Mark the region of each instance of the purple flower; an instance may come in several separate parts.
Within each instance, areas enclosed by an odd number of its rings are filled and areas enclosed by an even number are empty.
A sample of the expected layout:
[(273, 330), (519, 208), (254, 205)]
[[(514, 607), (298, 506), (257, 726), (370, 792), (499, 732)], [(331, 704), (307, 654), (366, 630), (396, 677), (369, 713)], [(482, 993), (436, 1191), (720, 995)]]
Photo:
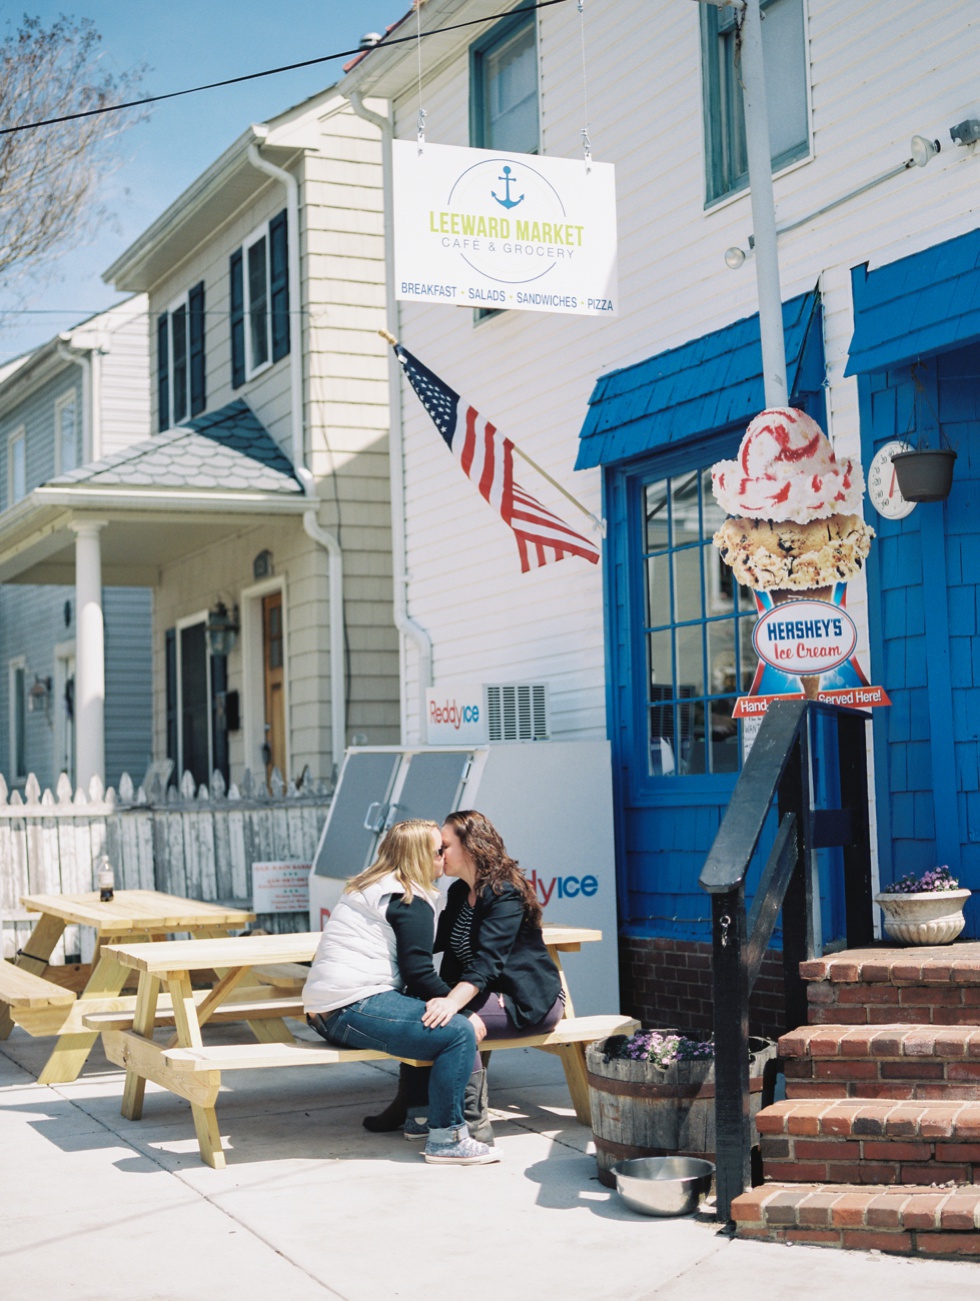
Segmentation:
[(958, 880), (951, 875), (947, 864), (932, 869), (917, 877), (912, 873), (907, 874), (887, 888), (887, 893), (910, 893), (939, 892), (959, 889)]

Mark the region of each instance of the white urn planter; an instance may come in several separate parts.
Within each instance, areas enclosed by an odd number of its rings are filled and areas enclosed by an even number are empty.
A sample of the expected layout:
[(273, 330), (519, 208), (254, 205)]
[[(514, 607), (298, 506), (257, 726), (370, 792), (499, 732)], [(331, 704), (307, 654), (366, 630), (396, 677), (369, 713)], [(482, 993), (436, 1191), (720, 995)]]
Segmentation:
[(874, 898), (883, 911), (885, 929), (888, 935), (904, 944), (937, 945), (951, 943), (965, 928), (963, 908), (972, 891), (965, 889), (951, 890), (910, 893), (879, 892)]

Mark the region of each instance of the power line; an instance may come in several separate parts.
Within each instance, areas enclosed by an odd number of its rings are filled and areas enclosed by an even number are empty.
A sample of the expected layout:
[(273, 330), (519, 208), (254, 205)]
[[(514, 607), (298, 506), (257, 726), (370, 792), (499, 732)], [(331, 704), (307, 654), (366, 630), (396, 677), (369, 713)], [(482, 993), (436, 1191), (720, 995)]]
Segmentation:
[[(295, 63), (202, 85), (122, 103), (4, 128), (0, 128), (0, 136), (143, 106), (175, 98), (288, 72), (355, 55), (368, 53), (375, 49), (419, 40), (418, 33), (407, 37), (383, 39), (375, 46), (346, 50)], [(537, 0), (537, 2), (501, 13), (459, 23), (421, 33), (422, 39), (472, 26), (566, 2), (568, 0)]]

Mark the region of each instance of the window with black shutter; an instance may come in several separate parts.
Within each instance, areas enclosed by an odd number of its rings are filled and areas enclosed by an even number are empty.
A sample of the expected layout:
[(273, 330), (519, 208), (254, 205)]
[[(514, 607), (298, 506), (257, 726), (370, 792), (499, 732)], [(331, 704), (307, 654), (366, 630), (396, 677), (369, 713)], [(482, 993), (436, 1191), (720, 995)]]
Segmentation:
[(232, 367), (232, 386), (236, 388), (290, 353), (289, 259), (287, 213), (283, 210), (256, 230), (230, 258), (230, 320)]
[(285, 209), (269, 222), (271, 331), (272, 337), (272, 361), (277, 361), (290, 352), (290, 333), (288, 267), (288, 239), (287, 214)]
[(173, 422), (176, 426), (187, 418), (188, 410), (187, 380), (188, 374), (187, 304), (183, 303), (171, 312), (172, 379)]
[(267, 238), (263, 236), (250, 245), (247, 250), (248, 331), (250, 369), (254, 371), (269, 361), (268, 278)]
[(230, 277), (230, 319), (232, 387), (239, 388), (246, 381), (243, 263), (242, 250), (238, 249), (231, 255), (229, 267)]
[(158, 407), (158, 429), (163, 432), (170, 427), (170, 411), (169, 394), (170, 390), (169, 367), (169, 318), (166, 312), (158, 316), (157, 329), (157, 385)]
[(206, 404), (205, 335), (205, 283), (201, 281), (190, 290), (188, 296), (189, 332), (190, 410), (191, 417), (196, 416), (205, 410)]
[(176, 628), (170, 628), (165, 631), (165, 683), (166, 689), (165, 718), (166, 740), (166, 757), (173, 760), (179, 784), (180, 773), (178, 763), (178, 737), (177, 718), (178, 696), (176, 640)]

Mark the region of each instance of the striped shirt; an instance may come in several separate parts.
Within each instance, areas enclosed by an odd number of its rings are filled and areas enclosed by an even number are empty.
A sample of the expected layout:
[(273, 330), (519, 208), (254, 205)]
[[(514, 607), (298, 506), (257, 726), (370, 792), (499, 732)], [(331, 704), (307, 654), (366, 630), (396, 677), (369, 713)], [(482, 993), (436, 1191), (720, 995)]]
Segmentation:
[(474, 915), (474, 907), (467, 901), (463, 905), (455, 922), (449, 938), (450, 949), (463, 968), (469, 967), (473, 959), (472, 934)]

